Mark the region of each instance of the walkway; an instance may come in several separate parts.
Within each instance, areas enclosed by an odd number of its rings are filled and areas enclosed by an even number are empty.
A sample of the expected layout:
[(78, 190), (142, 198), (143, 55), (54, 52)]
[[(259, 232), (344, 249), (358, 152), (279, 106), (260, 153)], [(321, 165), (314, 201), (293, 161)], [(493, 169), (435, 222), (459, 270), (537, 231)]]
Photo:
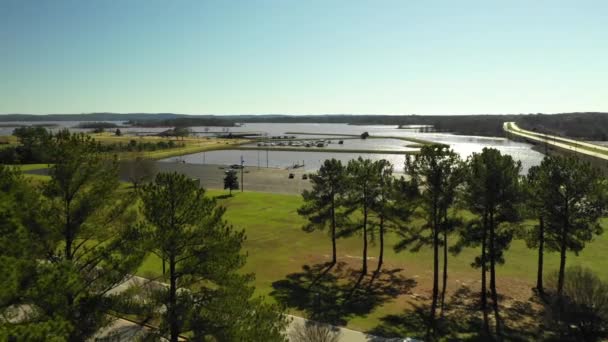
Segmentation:
[[(142, 337), (149, 331), (149, 327), (143, 327), (134, 322), (122, 319), (119, 319), (111, 325), (98, 332), (91, 341), (129, 341), (136, 337)], [(333, 326), (331, 327), (340, 333), (339, 342), (388, 342), (415, 341), (411, 339), (388, 339), (366, 334), (361, 332), (341, 327)], [(117, 294), (125, 291), (134, 286), (139, 287), (148, 285), (157, 286), (166, 286), (166, 284), (137, 276), (131, 276), (131, 277), (110, 291), (108, 294)], [(307, 324), (309, 321), (303, 317), (287, 315), (291, 320), (286, 332), (287, 336), (299, 326)]]

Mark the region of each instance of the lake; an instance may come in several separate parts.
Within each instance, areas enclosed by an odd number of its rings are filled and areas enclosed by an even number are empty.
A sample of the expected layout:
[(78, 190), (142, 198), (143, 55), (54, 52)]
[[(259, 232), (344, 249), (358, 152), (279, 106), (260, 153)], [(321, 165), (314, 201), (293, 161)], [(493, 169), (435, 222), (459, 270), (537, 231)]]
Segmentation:
[[(322, 134), (351, 134), (358, 135), (367, 131), (372, 135), (412, 138), (420, 139), (447, 144), (464, 159), (475, 152), (480, 152), (485, 147), (495, 148), (521, 162), (525, 173), (530, 166), (538, 165), (544, 155), (532, 149), (532, 145), (501, 138), (456, 135), (444, 133), (422, 133), (415, 127), (408, 129), (400, 129), (396, 126), (376, 125), (363, 126), (342, 124), (278, 123), (249, 123), (238, 127), (190, 127), (200, 135), (207, 135), (206, 130), (210, 132), (248, 132), (271, 136), (285, 135), (289, 132), (302, 132), (321, 135), (288, 134), (307, 139), (322, 138), (332, 140), (331, 148), (366, 150), (377, 150), (406, 151), (411, 149), (409, 142), (397, 139), (344, 139), (344, 145), (336, 144), (340, 137), (329, 137)], [(376, 160), (381, 159), (389, 160), (395, 167), (395, 171), (402, 171), (405, 159), (404, 155), (390, 154), (330, 153), (322, 152), (322, 148), (303, 149), (302, 152), (286, 151), (255, 151), (227, 150), (199, 153), (161, 160), (168, 162), (183, 161), (196, 164), (238, 164), (242, 155), (246, 166), (286, 168), (296, 163), (304, 163), (306, 170), (316, 170), (326, 158), (335, 158), (345, 162), (359, 156)], [(23, 125), (40, 124), (57, 125), (49, 128), (52, 132), (64, 128), (69, 128), (74, 131), (91, 131), (87, 129), (77, 129), (79, 121), (45, 121), (43, 122), (3, 122), (0, 128), (0, 135), (11, 135), (13, 128)], [(120, 130), (128, 134), (144, 134), (164, 131), (169, 128), (125, 127)], [(108, 121), (122, 126), (121, 121)], [(15, 127), (6, 127), (12, 124)]]
[[(396, 126), (361, 126), (342, 124), (294, 124), (272, 123), (252, 123), (237, 127), (226, 128), (233, 132), (256, 132), (265, 133), (270, 136), (285, 135), (289, 132), (301, 132), (321, 134), (360, 134), (367, 131), (372, 135), (389, 136), (421, 139), (450, 145), (462, 158), (466, 158), (475, 152), (481, 152), (484, 147), (490, 147), (495, 148), (521, 162), (524, 174), (531, 166), (538, 165), (543, 158), (543, 154), (532, 149), (532, 145), (513, 141), (500, 137), (487, 137), (465, 136), (442, 133), (420, 133), (417, 128), (409, 129), (400, 129)], [(406, 156), (391, 154), (374, 154), (330, 153), (322, 152), (320, 148), (305, 150), (301, 152), (285, 151), (254, 151), (228, 150), (199, 153), (163, 160), (169, 162), (181, 161), (198, 164), (238, 164), (242, 155), (246, 166), (274, 167), (285, 168), (303, 162), (307, 170), (316, 170), (326, 158), (335, 158), (345, 162), (359, 156), (375, 160), (380, 159), (386, 159), (394, 165), (396, 171), (402, 171)], [(395, 139), (345, 139), (343, 145), (335, 144), (341, 137), (330, 137), (323, 135), (317, 137), (332, 140), (331, 148), (378, 150), (412, 150), (405, 145), (412, 144), (406, 141)], [(316, 136), (293, 134), (288, 134), (301, 138), (308, 138), (312, 139)]]

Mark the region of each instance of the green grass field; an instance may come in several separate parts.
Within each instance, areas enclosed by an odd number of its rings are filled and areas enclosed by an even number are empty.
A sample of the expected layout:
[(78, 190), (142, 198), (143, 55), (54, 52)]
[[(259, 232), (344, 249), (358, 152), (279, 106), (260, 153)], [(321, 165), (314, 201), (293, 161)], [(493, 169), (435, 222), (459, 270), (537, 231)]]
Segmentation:
[[(246, 192), (219, 201), (227, 208), (226, 218), (231, 224), (246, 231), (247, 237), (245, 248), (248, 253), (248, 261), (244, 271), (255, 272), (257, 293), (268, 296), (273, 289), (273, 283), (285, 279), (287, 275), (303, 271), (302, 266), (318, 264), (330, 260), (331, 247), (328, 235), (324, 232), (307, 233), (301, 230), (303, 219), (299, 217), (296, 211), (301, 204), (301, 196)], [(535, 280), (537, 255), (535, 250), (528, 249), (523, 241), (515, 241), (506, 255), (506, 263), (498, 268), (497, 281), (499, 292), (528, 299)], [(398, 239), (393, 233), (387, 236), (385, 269), (402, 269), (402, 275), (415, 280), (419, 284), (411, 291), (418, 294), (428, 292), (432, 274), (432, 256), (430, 248), (424, 249), (417, 253), (405, 252), (396, 254), (391, 248)], [(410, 297), (405, 295), (386, 302), (363, 315), (351, 315), (346, 326), (359, 330), (367, 331), (377, 326), (383, 316), (397, 314), (410, 307), (412, 301)], [(568, 255), (568, 265), (580, 265), (591, 268), (604, 280), (608, 280), (608, 269), (603, 266), (603, 262), (608, 256), (608, 235), (604, 234), (588, 245), (586, 249), (578, 256)], [(470, 249), (455, 257), (450, 256), (449, 265), (450, 278), (449, 285), (450, 290), (456, 290), (461, 284), (467, 284), (476, 290), (478, 286), (479, 272), (469, 266), (477, 251)], [(338, 240), (339, 261), (345, 261), (354, 270), (359, 270), (362, 240), (359, 236), (346, 239)], [(139, 275), (159, 274), (161, 269), (158, 258), (149, 257), (141, 269)], [(556, 252), (545, 255), (545, 268), (548, 273), (557, 269), (558, 260)], [(370, 251), (370, 257), (377, 257), (377, 246), (373, 246)], [(209, 191), (209, 195), (214, 196), (226, 194), (219, 191)], [(372, 271), (376, 265), (374, 260), (370, 260), (369, 267)]]
[(116, 136), (112, 133), (104, 132), (105, 133), (90, 134), (94, 139), (102, 144), (115, 144), (120, 143), (127, 144), (132, 140), (143, 142), (151, 142), (153, 143), (162, 141), (167, 142), (171, 139), (178, 144), (184, 144), (184, 146), (153, 151), (133, 152), (123, 152), (118, 155), (120, 159), (130, 159), (139, 156), (152, 159), (161, 159), (206, 151), (234, 148), (234, 147), (249, 141), (242, 139), (200, 138), (196, 137), (179, 138), (168, 138), (156, 136), (141, 136), (137, 137), (128, 135)]

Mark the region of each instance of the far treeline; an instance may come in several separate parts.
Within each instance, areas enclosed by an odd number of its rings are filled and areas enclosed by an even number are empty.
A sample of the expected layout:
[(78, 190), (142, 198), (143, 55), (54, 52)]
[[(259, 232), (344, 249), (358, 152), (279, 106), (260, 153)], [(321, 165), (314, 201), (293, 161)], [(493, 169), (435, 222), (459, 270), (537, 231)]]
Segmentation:
[[(55, 133), (52, 132), (43, 127), (29, 127), (25, 126), (14, 129), (13, 134), (19, 140), (19, 145), (13, 146), (8, 146), (0, 149), (0, 164), (53, 163), (53, 141), (72, 135), (68, 129), (62, 129)], [(115, 154), (123, 152), (138, 152), (162, 150), (183, 147), (184, 143), (168, 139), (165, 141), (144, 141), (136, 139), (131, 139), (127, 142), (118, 141), (120, 142), (109, 144), (103, 144), (98, 141), (93, 140), (91, 146), (96, 152), (103, 153)], [(176, 128), (165, 134), (167, 136), (186, 136), (190, 133), (185, 129)], [(115, 135), (121, 134), (119, 129), (116, 129)]]
[(342, 123), (356, 125), (432, 125), (436, 131), (447, 132), (464, 135), (503, 136), (502, 126), (504, 122), (514, 121), (522, 128), (545, 133), (589, 140), (608, 141), (608, 113), (592, 112), (576, 112), (578, 113), (544, 114), (520, 114), (486, 115), (482, 114), (470, 115), (353, 115), (349, 114), (325, 115), (191, 115), (164, 113), (154, 114), (135, 113), (129, 114), (105, 113), (77, 114), (72, 115), (64, 114), (37, 115), (17, 114), (0, 115), (0, 122), (13, 121), (47, 121), (51, 120), (64, 121), (129, 121), (129, 124), (146, 127), (174, 127), (219, 126), (231, 127), (239, 123)]

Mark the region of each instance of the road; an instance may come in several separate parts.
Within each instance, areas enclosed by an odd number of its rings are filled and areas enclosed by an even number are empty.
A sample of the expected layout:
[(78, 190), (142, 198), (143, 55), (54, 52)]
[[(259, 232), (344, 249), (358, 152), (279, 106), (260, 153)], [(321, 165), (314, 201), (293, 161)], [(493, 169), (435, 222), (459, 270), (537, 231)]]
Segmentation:
[(585, 155), (608, 161), (608, 147), (575, 140), (524, 130), (520, 128), (513, 122), (505, 122), (503, 125), (503, 130), (508, 133), (530, 140), (540, 143), (545, 144), (576, 153)]

